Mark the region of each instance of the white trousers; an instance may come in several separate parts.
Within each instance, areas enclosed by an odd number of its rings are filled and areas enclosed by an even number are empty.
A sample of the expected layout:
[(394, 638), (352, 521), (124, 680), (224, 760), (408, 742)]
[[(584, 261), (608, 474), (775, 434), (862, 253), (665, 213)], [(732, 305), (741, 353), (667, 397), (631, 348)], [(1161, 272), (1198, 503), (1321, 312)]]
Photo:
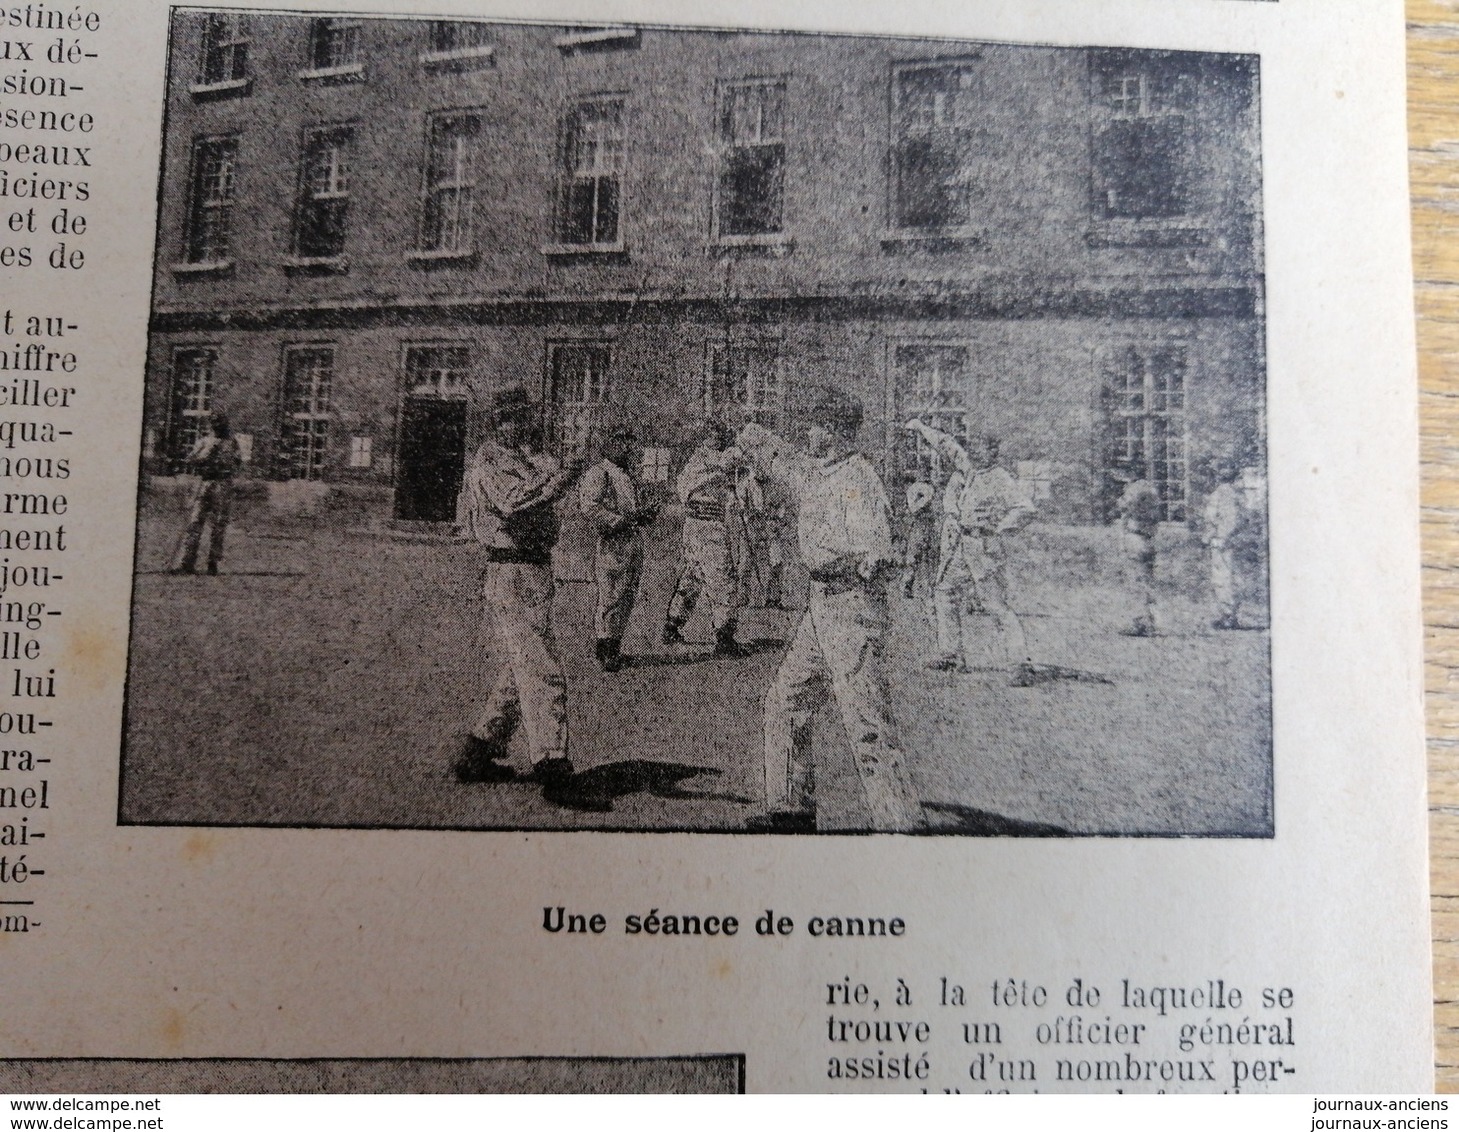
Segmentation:
[(822, 584), (812, 582), (808, 608), (765, 698), (763, 732), (767, 807), (773, 812), (803, 812), (814, 807), (814, 772), (810, 746), (813, 715), (829, 698), (835, 701), (871, 816), (871, 827), (878, 831), (908, 831), (923, 828), (922, 812), (912, 790), (890, 709), (882, 656), (886, 627), (885, 604), (859, 588), (829, 595)]
[(634, 533), (627, 538), (599, 539), (594, 562), (594, 577), (596, 588), (596, 601), (594, 621), (595, 635), (598, 640), (622, 640), (634, 605), (643, 559), (642, 540)]
[(508, 739), (519, 724), (524, 731), (532, 764), (547, 758), (567, 757), (568, 737), (565, 676), (550, 643), (550, 608), (553, 596), (552, 567), (499, 563), (486, 566), (483, 592), (485, 624), (503, 654), (496, 676), (488, 684), (485, 705), (472, 732), (481, 739)]
[(688, 621), (702, 597), (710, 603), (713, 627), (718, 631), (733, 623), (735, 615), (735, 573), (730, 541), (725, 524), (691, 517), (684, 518), (682, 533), (682, 551), (684, 563), (666, 618), (673, 624), (681, 626)]
[(1231, 548), (1224, 546), (1211, 546), (1210, 551), (1211, 580), (1213, 595), (1218, 612), (1224, 618), (1234, 618), (1237, 612), (1238, 602), (1237, 598), (1235, 554)]
[(949, 547), (945, 544), (933, 596), (939, 654), (944, 657), (963, 659), (963, 610), (970, 598), (976, 598), (986, 613), (990, 615), (1002, 638), (1007, 663), (1015, 666), (1029, 661), (1027, 639), (1020, 621), (1008, 602), (1002, 562), (983, 546), (985, 540), (973, 535), (964, 535), (961, 541)]

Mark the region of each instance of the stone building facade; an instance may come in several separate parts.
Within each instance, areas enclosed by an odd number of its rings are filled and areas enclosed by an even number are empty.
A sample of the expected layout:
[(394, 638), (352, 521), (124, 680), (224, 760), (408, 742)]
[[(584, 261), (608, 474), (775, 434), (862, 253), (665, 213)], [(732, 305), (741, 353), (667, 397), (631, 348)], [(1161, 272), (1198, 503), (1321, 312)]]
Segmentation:
[(830, 383), (857, 392), (868, 408), (861, 444), (892, 480), (927, 459), (894, 424), (914, 413), (1001, 437), (1004, 459), (1035, 481), (1046, 516), (1071, 523), (1105, 519), (1116, 465), (1134, 465), (1157, 486), (1168, 521), (1189, 521), (1199, 503), (1201, 461), (1231, 457), (1259, 477), (1265, 456), (1258, 62), (1249, 56), (851, 36), (191, 12), (175, 14), (171, 44), (146, 409), (148, 470), (173, 471), (212, 407), (228, 409), (255, 478), (358, 485), (383, 517), (445, 520), (492, 391), (521, 384), (540, 400), (553, 445), (580, 452), (609, 423), (631, 422), (646, 440), (644, 478), (666, 480), (692, 423), (723, 408), (794, 432), (813, 388)]

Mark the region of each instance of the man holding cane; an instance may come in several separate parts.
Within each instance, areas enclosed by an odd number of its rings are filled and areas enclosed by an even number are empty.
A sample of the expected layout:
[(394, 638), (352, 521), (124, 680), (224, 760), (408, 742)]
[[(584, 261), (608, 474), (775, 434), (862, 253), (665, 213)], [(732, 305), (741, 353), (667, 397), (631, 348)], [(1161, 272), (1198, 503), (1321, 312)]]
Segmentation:
[(884, 586), (895, 563), (885, 488), (869, 461), (853, 449), (863, 416), (860, 400), (839, 390), (825, 389), (813, 406), (805, 453), (755, 423), (744, 425), (737, 445), (765, 474), (783, 484), (798, 503), (798, 539), (801, 556), (810, 574), (809, 604), (765, 699), (763, 729), (767, 815), (748, 824), (760, 832), (814, 832), (816, 827), (810, 740), (814, 712), (831, 697), (836, 702), (875, 831), (912, 832), (924, 827), (920, 807), (914, 796), (891, 712), (882, 659), (887, 620)]
[(524, 729), (534, 778), (550, 788), (561, 786), (573, 774), (568, 748), (565, 676), (550, 641), (549, 615), (554, 592), (552, 553), (559, 531), (554, 505), (572, 486), (578, 472), (542, 451), (534, 404), (520, 386), (499, 391), (492, 404), (490, 432), (467, 466), (458, 503), (458, 525), (462, 535), (478, 544), (485, 558), (483, 577), (484, 618), (504, 655), (497, 676), (453, 769), (461, 782), (504, 782), (515, 776), (504, 763), (510, 740), (519, 726)]
[(1008, 603), (1003, 561), (1003, 536), (1022, 530), (1034, 515), (1034, 507), (1023, 484), (997, 463), (999, 449), (995, 437), (971, 436), (966, 447), (951, 436), (913, 418), (904, 427), (922, 436), (962, 476), (955, 501), (949, 499), (951, 521), (945, 530), (934, 590), (938, 653), (926, 666), (936, 670), (966, 669), (962, 623), (964, 604), (974, 596), (1000, 629), (1013, 686), (1029, 686), (1037, 680), (1021, 621)]

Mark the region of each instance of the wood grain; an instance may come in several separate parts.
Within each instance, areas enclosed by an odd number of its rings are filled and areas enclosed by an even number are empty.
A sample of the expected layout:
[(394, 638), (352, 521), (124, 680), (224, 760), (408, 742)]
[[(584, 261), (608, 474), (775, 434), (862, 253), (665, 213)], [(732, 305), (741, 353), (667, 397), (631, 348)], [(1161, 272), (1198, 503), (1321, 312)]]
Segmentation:
[(1432, 917), (1436, 1043), (1436, 1086), (1440, 1092), (1459, 1092), (1459, 527), (1459, 340), (1459, 0), (1407, 0), (1410, 164), (1420, 388), (1423, 550), (1429, 771)]

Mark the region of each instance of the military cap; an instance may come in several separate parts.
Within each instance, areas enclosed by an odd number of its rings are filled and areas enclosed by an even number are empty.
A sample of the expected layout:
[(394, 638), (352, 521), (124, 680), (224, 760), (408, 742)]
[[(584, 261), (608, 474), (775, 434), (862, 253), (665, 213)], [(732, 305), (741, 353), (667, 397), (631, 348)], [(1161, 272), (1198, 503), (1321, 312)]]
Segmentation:
[(490, 409), (492, 419), (498, 421), (505, 419), (528, 419), (536, 413), (536, 406), (522, 386), (511, 386), (497, 391), (492, 398)]
[(854, 438), (860, 429), (863, 417), (862, 401), (854, 395), (833, 387), (826, 387), (819, 392), (810, 409), (810, 418), (812, 422), (841, 435)]
[(721, 446), (727, 446), (733, 443), (735, 438), (734, 431), (725, 421), (713, 417), (705, 420), (696, 432), (699, 440), (715, 439)]

